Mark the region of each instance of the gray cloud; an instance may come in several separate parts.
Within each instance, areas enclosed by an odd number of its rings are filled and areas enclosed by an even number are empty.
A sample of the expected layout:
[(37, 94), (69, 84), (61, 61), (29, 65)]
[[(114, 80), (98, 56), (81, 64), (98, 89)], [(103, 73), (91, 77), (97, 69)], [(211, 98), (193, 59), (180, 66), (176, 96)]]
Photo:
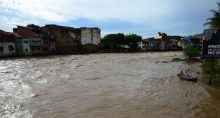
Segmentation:
[[(183, 27), (186, 23), (199, 22), (198, 25), (200, 24), (203, 25), (204, 20), (211, 15), (209, 12), (210, 9), (216, 8), (216, 2), (219, 0), (105, 0), (107, 1), (99, 0), (64, 0), (60, 1), (48, 0), (1, 0), (0, 5), (1, 8), (4, 9), (4, 13), (0, 14), (2, 18), (0, 19), (4, 24), (8, 25), (4, 27), (10, 27), (15, 24), (23, 24), (31, 22), (41, 24), (41, 22), (66, 22), (83, 18), (98, 21), (109, 21), (113, 19), (124, 21), (127, 23), (138, 24), (138, 25), (142, 24), (143, 27), (150, 27), (154, 30), (169, 30), (173, 28)], [(7, 17), (6, 14), (11, 14)], [(4, 26), (2, 23), (0, 26)]]

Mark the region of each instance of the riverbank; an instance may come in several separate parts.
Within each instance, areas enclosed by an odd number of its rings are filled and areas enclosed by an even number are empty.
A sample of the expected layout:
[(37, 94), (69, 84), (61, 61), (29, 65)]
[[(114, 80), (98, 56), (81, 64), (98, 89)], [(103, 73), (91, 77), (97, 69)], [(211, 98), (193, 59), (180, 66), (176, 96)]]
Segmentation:
[(215, 74), (214, 72), (212, 76), (210, 76), (210, 73), (206, 71), (207, 69), (210, 70), (210, 68), (204, 67), (203, 68), (203, 78), (202, 79), (204, 83), (208, 85), (210, 81), (210, 77), (212, 77), (212, 83), (211, 84), (213, 85), (209, 85), (212, 87), (218, 89), (220, 89), (220, 66), (218, 65), (216, 65), (216, 69)]

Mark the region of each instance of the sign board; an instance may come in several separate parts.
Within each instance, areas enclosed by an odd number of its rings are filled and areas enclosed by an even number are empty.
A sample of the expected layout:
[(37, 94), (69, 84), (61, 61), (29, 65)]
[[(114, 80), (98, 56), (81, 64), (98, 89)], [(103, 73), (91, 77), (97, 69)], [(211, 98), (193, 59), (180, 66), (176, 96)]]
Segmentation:
[(204, 31), (203, 44), (202, 58), (207, 59), (211, 59), (216, 58), (216, 59), (220, 58), (220, 29), (209, 29)]

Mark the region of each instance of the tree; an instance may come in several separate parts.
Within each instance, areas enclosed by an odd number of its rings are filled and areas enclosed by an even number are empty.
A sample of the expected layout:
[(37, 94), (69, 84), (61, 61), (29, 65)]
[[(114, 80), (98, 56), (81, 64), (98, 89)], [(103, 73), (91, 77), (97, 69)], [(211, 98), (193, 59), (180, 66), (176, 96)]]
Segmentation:
[(210, 10), (213, 14), (213, 16), (212, 17), (207, 19), (208, 21), (209, 22), (205, 23), (205, 26), (209, 26), (209, 28), (220, 28), (220, 3), (216, 3), (218, 4), (218, 11), (214, 10)]
[(138, 34), (130, 34), (126, 35), (126, 41), (128, 46), (130, 47), (130, 51), (138, 51), (138, 44), (142, 39), (142, 37), (137, 35)]
[(142, 37), (135, 34), (131, 34), (125, 35), (122, 33), (119, 33), (115, 34), (110, 34), (105, 36), (101, 41), (101, 43), (104, 49), (108, 51), (118, 52), (122, 52), (128, 49), (124, 49), (122, 45), (126, 45), (130, 48), (127, 50), (134, 52), (134, 51), (138, 51), (138, 44), (142, 39)]
[(101, 41), (101, 43), (106, 50), (108, 50), (112, 51), (117, 50), (117, 46), (118, 48), (121, 44), (122, 45), (126, 43), (125, 39), (125, 35), (122, 33), (118, 33), (116, 34), (109, 34), (104, 37)]

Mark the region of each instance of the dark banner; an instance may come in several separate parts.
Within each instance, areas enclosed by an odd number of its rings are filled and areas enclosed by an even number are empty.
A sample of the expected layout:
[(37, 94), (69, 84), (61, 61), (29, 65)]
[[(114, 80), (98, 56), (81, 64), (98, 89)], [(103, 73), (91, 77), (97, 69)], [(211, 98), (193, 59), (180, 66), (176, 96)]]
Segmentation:
[(203, 45), (202, 58), (207, 59), (211, 59), (218, 58), (216, 59), (220, 58), (220, 29), (208, 29), (210, 30), (205, 30), (204, 33)]

